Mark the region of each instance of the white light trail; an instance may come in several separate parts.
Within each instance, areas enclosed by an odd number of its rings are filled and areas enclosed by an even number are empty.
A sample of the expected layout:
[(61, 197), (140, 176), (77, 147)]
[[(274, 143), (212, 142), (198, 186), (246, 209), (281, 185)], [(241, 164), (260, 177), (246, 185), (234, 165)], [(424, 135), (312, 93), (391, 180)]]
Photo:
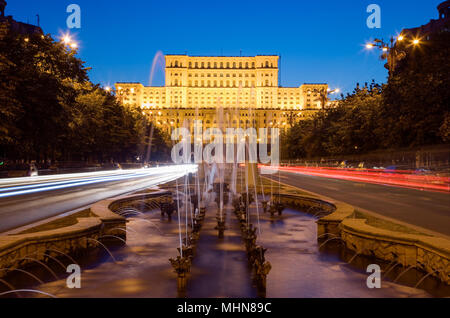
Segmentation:
[(141, 178), (163, 174), (180, 174), (180, 176), (197, 171), (197, 165), (179, 165), (177, 166), (170, 166), (154, 168), (129, 170), (117, 172), (115, 171), (110, 172), (109, 176), (93, 178), (87, 178), (98, 173), (84, 173), (79, 175), (85, 177), (83, 178), (75, 179), (73, 174), (60, 175), (58, 179), (69, 178), (69, 181), (60, 181), (41, 183), (37, 183), (29, 185), (11, 187), (0, 189), (0, 198), (10, 197), (15, 196), (62, 189), (98, 183), (106, 182), (119, 181), (129, 179)]

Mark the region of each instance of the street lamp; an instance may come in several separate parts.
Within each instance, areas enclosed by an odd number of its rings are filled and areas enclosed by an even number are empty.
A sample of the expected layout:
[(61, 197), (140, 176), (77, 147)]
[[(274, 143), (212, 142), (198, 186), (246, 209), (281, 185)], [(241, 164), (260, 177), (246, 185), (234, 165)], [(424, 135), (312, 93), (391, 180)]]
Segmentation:
[(70, 45), (71, 40), (70, 36), (66, 35), (63, 37), (63, 40), (64, 44), (68, 45), (69, 43)]
[(74, 41), (72, 39), (69, 34), (66, 34), (62, 36), (61, 40), (64, 44), (64, 45), (68, 46), (72, 49), (74, 50), (78, 48), (78, 44)]
[[(406, 55), (406, 53), (397, 47), (393, 37), (391, 36), (390, 43), (386, 43), (382, 40), (376, 39), (371, 43), (366, 43), (366, 48), (369, 49), (377, 48), (383, 51), (382, 59), (388, 59), (388, 63), (387, 67), (390, 73), (395, 70), (397, 61), (403, 59)], [(397, 42), (401, 42), (405, 40), (405, 38), (402, 34), (397, 37)], [(415, 45), (417, 45), (421, 42), (417, 39), (415, 39), (411, 42)]]
[(331, 94), (339, 93), (341, 91), (339, 90), (341, 89), (337, 88), (333, 90), (328, 90), (328, 93)]
[(328, 87), (326, 90), (323, 88), (321, 89), (313, 89), (313, 92), (318, 94), (319, 95), (317, 99), (315, 101), (319, 102), (323, 110), (327, 104), (328, 100), (328, 95), (330, 95), (341, 92), (340, 91), (339, 87), (333, 90), (330, 90)]

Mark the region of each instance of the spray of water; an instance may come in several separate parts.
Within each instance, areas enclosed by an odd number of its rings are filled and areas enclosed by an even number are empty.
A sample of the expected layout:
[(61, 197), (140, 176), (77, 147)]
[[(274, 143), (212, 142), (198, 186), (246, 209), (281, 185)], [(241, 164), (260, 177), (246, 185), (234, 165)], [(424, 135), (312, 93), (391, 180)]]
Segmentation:
[[(153, 87), (153, 82), (156, 70), (161, 70), (164, 75), (165, 62), (164, 57), (164, 55), (162, 51), (158, 51), (155, 55), (153, 59), (152, 65), (150, 70), (149, 81), (148, 85)], [(151, 158), (151, 150), (153, 138), (154, 128), (154, 126), (152, 122), (150, 125), (148, 144), (145, 157), (145, 163), (149, 163)]]

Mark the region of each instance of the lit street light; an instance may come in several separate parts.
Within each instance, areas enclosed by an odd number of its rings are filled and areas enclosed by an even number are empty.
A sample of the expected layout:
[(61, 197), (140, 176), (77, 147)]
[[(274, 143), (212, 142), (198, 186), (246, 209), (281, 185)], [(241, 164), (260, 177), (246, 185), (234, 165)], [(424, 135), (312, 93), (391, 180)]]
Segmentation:
[(65, 44), (69, 44), (71, 41), (70, 37), (66, 35), (65, 37), (64, 35), (63, 41)]
[(339, 90), (341, 89), (337, 88), (333, 90), (331, 90), (330, 89), (329, 94), (333, 94), (338, 93), (341, 91)]
[[(394, 41), (395, 40), (391, 36), (390, 43), (386, 43), (382, 40), (378, 39), (374, 39), (373, 43), (367, 43), (366, 48), (370, 50), (374, 48), (380, 49), (383, 53), (381, 57), (388, 60), (387, 67), (390, 73), (395, 70), (397, 61), (403, 59), (406, 55), (405, 51), (399, 49)], [(416, 46), (420, 44), (420, 39), (413, 39), (410, 43)], [(397, 42), (401, 42), (406, 40), (405, 36), (399, 35), (397, 38)]]
[(74, 41), (72, 39), (69, 34), (65, 34), (61, 39), (61, 40), (64, 44), (64, 45), (68, 46), (72, 49), (74, 50), (78, 48), (78, 44)]
[(328, 95), (330, 95), (341, 92), (340, 91), (339, 87), (333, 90), (330, 90), (328, 87), (325, 91), (325, 89), (313, 89), (313, 92), (319, 95), (317, 99), (315, 101), (319, 103), (319, 107), (322, 107), (323, 110), (328, 104)]

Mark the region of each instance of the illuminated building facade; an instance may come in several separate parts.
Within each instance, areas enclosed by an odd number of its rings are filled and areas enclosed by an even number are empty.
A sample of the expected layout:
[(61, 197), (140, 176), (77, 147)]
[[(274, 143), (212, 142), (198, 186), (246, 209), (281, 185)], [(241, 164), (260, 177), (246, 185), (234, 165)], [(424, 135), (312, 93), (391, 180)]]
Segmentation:
[(146, 87), (139, 83), (115, 83), (117, 96), (122, 101), (124, 105), (141, 107), (143, 112), (149, 116), (161, 128), (170, 133), (174, 127), (193, 127), (193, 120), (203, 120), (203, 128), (220, 127), (262, 128), (275, 127), (286, 129), (296, 121), (307, 118), (324, 107), (330, 106), (332, 102), (326, 99), (328, 88), (328, 84), (304, 84), (298, 87), (279, 87), (279, 56), (270, 55), (246, 57), (227, 57), (172, 55), (165, 55), (165, 87)]

